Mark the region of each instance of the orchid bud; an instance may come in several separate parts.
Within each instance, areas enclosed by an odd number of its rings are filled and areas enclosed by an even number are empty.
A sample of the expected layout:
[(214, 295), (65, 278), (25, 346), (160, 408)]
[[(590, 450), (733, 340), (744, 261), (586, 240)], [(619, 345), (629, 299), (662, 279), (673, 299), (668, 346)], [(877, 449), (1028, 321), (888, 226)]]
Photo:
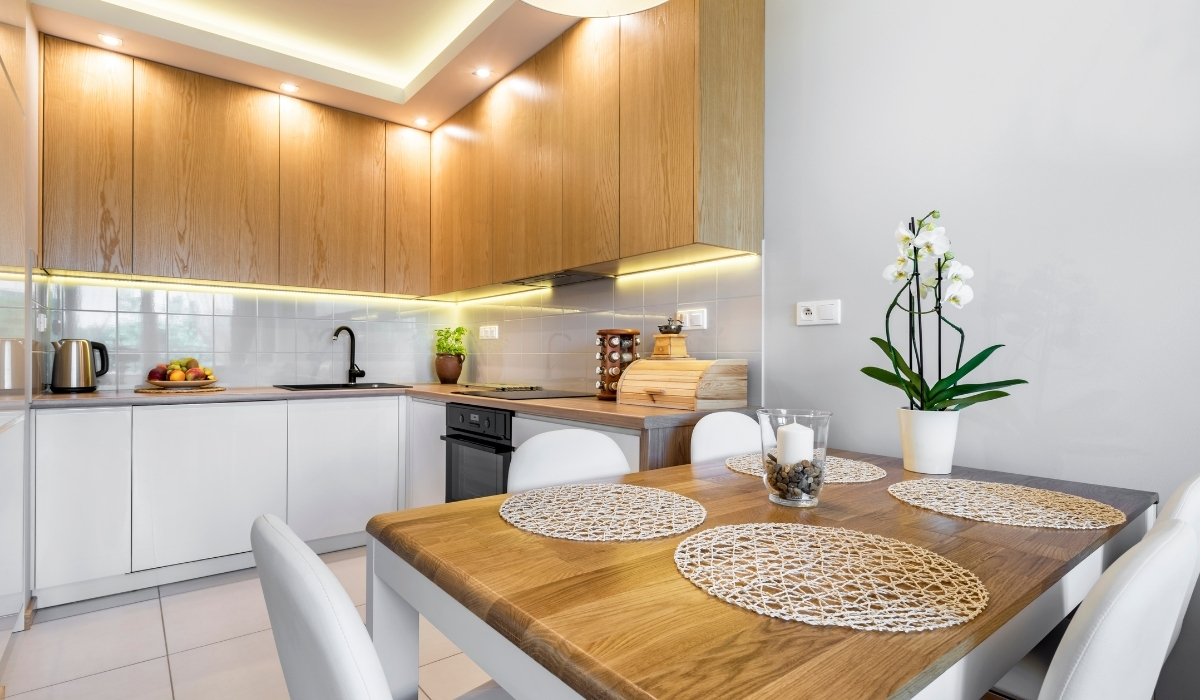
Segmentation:
[(940, 217), (940, 212), (936, 210), (934, 210), (931, 215), (933, 219), (939, 219)]
[(952, 251), (946, 251), (943, 256), (943, 257), (946, 261), (953, 260), (955, 257)]

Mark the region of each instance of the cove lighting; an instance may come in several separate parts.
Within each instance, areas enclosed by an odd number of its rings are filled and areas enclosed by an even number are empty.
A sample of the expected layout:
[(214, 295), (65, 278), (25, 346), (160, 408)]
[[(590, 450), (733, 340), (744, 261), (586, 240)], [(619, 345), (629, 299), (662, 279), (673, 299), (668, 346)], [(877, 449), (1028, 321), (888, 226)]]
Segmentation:
[(472, 72), (474, 75), (481, 78), (488, 78), (493, 73), (487, 68), (481, 67)]
[(577, 17), (612, 17), (640, 12), (664, 3), (667, 0), (523, 0), (529, 5), (558, 14)]
[(428, 120), (424, 118), (418, 118), (413, 121), (416, 126), (423, 127), (428, 125)]
[(123, 45), (123, 40), (115, 36), (103, 34), (98, 34), (98, 38), (105, 44), (114, 47)]
[(280, 89), (286, 92), (290, 93), (294, 93), (299, 91), (299, 87), (292, 83), (285, 82), (280, 84)]

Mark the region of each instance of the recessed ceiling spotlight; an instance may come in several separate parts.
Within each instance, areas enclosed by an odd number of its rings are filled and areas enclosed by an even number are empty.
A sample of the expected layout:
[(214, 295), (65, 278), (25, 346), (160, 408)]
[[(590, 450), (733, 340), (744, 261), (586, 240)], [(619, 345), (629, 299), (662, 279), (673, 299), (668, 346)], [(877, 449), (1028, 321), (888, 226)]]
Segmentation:
[(481, 78), (488, 78), (493, 73), (487, 68), (481, 67), (472, 72), (473, 74)]
[(414, 124), (420, 127), (428, 126), (428, 120), (422, 117), (423, 118), (417, 118), (414, 120)]
[(294, 93), (300, 90), (298, 86), (292, 83), (286, 82), (280, 84), (280, 89), (286, 92), (290, 93)]
[(110, 35), (102, 34), (98, 34), (99, 39), (104, 43), (111, 46), (120, 46), (123, 44), (123, 40), (117, 37)]

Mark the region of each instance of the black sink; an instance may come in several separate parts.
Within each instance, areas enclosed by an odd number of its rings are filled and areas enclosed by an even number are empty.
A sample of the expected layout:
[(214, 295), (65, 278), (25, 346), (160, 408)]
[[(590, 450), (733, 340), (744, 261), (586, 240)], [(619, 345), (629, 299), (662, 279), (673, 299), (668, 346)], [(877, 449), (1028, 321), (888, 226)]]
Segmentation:
[(404, 385), (388, 383), (358, 383), (354, 384), (346, 383), (339, 383), (335, 384), (304, 384), (282, 385), (274, 385), (274, 387), (292, 391), (325, 390), (368, 389), (382, 389), (413, 388), (409, 385)]

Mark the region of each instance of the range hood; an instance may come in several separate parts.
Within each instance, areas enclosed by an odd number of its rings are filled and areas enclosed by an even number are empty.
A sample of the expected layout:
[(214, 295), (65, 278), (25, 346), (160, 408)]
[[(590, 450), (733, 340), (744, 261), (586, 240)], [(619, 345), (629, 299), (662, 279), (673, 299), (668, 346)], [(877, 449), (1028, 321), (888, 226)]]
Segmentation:
[(574, 270), (559, 271), (510, 281), (503, 284), (520, 286), (546, 288), (586, 282), (613, 276), (604, 274)]

